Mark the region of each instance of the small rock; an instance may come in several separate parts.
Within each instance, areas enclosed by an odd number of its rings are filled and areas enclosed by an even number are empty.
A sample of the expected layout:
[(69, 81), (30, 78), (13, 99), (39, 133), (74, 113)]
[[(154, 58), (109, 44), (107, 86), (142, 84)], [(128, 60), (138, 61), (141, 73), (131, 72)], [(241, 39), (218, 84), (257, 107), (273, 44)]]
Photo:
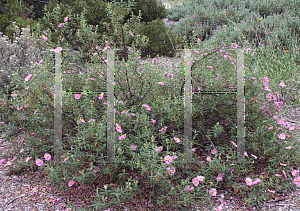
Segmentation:
[(124, 210), (129, 211), (131, 210), (127, 207), (125, 206), (124, 206), (123, 205)]
[(150, 207), (154, 207), (152, 198), (151, 197), (147, 204), (149, 208)]

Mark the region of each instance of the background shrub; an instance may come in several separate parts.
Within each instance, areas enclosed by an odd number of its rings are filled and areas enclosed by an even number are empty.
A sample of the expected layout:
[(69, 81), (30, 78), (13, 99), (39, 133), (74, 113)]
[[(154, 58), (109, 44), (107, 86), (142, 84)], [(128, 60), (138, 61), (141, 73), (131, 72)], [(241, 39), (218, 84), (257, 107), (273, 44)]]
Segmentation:
[[(112, 21), (108, 14), (107, 7), (111, 1), (96, 0), (98, 1), (89, 0), (71, 1), (67, 0), (60, 2), (57, 0), (53, 0), (44, 6), (43, 13), (45, 15), (41, 18), (37, 18), (29, 19), (25, 21), (21, 18), (16, 18), (16, 24), (20, 27), (30, 24), (32, 33), (38, 34), (41, 37), (43, 28), (49, 35), (49, 41), (61, 45), (67, 43), (70, 48), (85, 54), (84, 59), (89, 62), (92, 60), (87, 55), (92, 49), (92, 45), (85, 45), (79, 40), (77, 35), (80, 27), (80, 17), (84, 15), (86, 21), (84, 24), (88, 25), (97, 34), (98, 40), (104, 40), (104, 37), (114, 37), (114, 32), (105, 26), (105, 23), (111, 23)], [(121, 5), (121, 1), (117, 0), (114, 9), (116, 9), (117, 3), (120, 10), (124, 15), (119, 21), (121, 25), (128, 24), (129, 20), (134, 16), (138, 16), (141, 10), (141, 22), (146, 23), (143, 27), (143, 30), (148, 27), (148, 23), (157, 19), (161, 20), (166, 17), (167, 11), (161, 2), (154, 0), (134, 1), (129, 5), (127, 7), (128, 1), (124, 1)], [(125, 46), (127, 44), (115, 38), (111, 41), (115, 43), (120, 47), (123, 48), (123, 52), (119, 52), (121, 58), (128, 58), (128, 52)], [(14, 29), (12, 25), (7, 27), (5, 34), (12, 40), (12, 34), (14, 33)], [(63, 19), (69, 15), (69, 20), (67, 24), (69, 26), (58, 27), (58, 23), (63, 23)], [(158, 39), (153, 35), (149, 36), (151, 42), (156, 43)], [(165, 53), (158, 49), (158, 52), (152, 54)], [(82, 14), (84, 8), (89, 12)], [(35, 27), (39, 22), (39, 27)], [(169, 38), (164, 41), (169, 42)], [(140, 44), (138, 48), (143, 48)], [(167, 55), (171, 55), (169, 51)], [(63, 43), (60, 41), (64, 39)]]
[(163, 21), (159, 19), (157, 19), (147, 23), (142, 23), (142, 25), (138, 30), (139, 33), (148, 37), (149, 38), (149, 42), (148, 47), (142, 48), (141, 51), (141, 56), (145, 58), (148, 54), (149, 55), (153, 58), (157, 56), (158, 53), (160, 56), (164, 55), (173, 57), (175, 54), (174, 48), (173, 47), (175, 43), (177, 38), (175, 37), (173, 32), (169, 28), (165, 27)]
[(220, 0), (212, 2), (209, 0), (196, 0), (194, 1), (188, 1), (174, 7), (168, 12), (168, 19), (175, 21), (181, 21), (176, 26), (174, 30), (176, 34), (180, 34), (180, 37), (186, 36), (186, 38), (189, 44), (191, 43), (192, 31), (203, 41), (211, 39), (216, 35), (217, 31), (225, 30), (230, 41), (229, 43), (237, 43), (241, 46), (243, 37), (254, 44), (258, 47), (259, 43), (263, 43), (267, 36), (274, 38), (276, 32), (283, 46), (290, 49), (296, 45), (297, 34), (300, 35), (300, 30), (299, 11), (292, 8), (298, 8), (296, 1), (260, 1), (246, 0), (242, 1), (234, 0), (226, 1)]
[[(163, 19), (167, 17), (167, 11), (161, 1), (157, 0), (137, 0), (133, 1), (136, 2), (135, 6), (132, 10), (133, 14), (136, 16), (138, 16), (140, 10), (142, 14), (142, 17), (141, 22), (147, 23), (155, 20), (158, 19), (162, 20)], [(125, 22), (132, 17), (130, 12), (130, 14), (126, 16), (125, 17)]]
[[(27, 75), (31, 73), (32, 64), (36, 63), (36, 61), (42, 59), (41, 50), (34, 45), (32, 45), (35, 41), (30, 35), (30, 28), (22, 28), (21, 36), (14, 36), (15, 39), (13, 43), (11, 43), (7, 36), (0, 34), (0, 64), (1, 68), (0, 75), (0, 80), (1, 84), (0, 91), (0, 96), (7, 95), (10, 100), (13, 87), (17, 87), (12, 83), (12, 78), (15, 77), (20, 80), (24, 80)], [(14, 25), (16, 34), (20, 34), (20, 30), (18, 26)], [(21, 89), (21, 87), (18, 88)]]

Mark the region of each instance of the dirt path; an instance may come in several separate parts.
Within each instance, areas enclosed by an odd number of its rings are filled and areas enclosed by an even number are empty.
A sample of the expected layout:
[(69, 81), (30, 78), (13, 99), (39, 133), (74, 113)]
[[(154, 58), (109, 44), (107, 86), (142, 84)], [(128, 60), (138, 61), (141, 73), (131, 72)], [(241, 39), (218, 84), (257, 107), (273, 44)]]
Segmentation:
[(165, 0), (159, 0), (168, 7), (166, 8), (169, 9), (177, 4), (181, 4), (180, 5), (184, 2), (182, 1), (176, 1), (178, 2)]

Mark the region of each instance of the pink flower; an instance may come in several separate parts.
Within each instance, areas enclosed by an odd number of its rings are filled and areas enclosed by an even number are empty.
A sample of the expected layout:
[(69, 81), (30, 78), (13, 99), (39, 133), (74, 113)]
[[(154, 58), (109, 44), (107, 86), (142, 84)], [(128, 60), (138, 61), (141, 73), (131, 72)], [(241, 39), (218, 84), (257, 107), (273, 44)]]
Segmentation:
[(169, 164), (173, 161), (173, 157), (168, 155), (164, 157), (164, 159), (165, 163)]
[(286, 86), (283, 81), (279, 84), (279, 86), (284, 87)]
[(125, 110), (120, 113), (123, 114), (127, 112), (129, 110)]
[(39, 159), (36, 160), (36, 165), (39, 166), (43, 166), (43, 161)]
[(45, 160), (50, 160), (51, 159), (51, 155), (47, 153), (46, 152), (44, 156)]
[(163, 85), (165, 84), (161, 81), (162, 82), (160, 82), (157, 84)]
[(25, 81), (29, 81), (32, 76), (32, 74), (29, 74), (25, 79)]
[(163, 133), (166, 131), (167, 127), (166, 125), (165, 127), (160, 130), (159, 131)]
[(20, 151), (20, 153), (24, 151), (23, 147)]
[(134, 37), (134, 34), (130, 31), (129, 31), (132, 37)]
[(223, 177), (219, 176), (215, 179), (222, 181), (223, 179)]
[(215, 188), (210, 188), (212, 189), (208, 192), (212, 195), (210, 196), (216, 196), (217, 194), (217, 190)]
[(67, 161), (69, 157), (66, 157), (63, 162)]
[(68, 186), (70, 187), (76, 182), (72, 180), (71, 180), (68, 182)]
[(250, 155), (253, 156), (256, 160), (257, 158), (258, 157), (252, 154)]
[(205, 178), (204, 176), (199, 176), (195, 177), (197, 178), (199, 182), (203, 182)]
[(5, 166), (10, 165), (11, 165), (11, 162), (9, 160), (5, 165)]
[(294, 179), (294, 184), (299, 185), (300, 185), (300, 176), (296, 177)]
[(223, 204), (219, 206), (216, 208), (216, 211), (219, 211), (220, 209), (220, 211), (224, 208), (222, 208)]
[(169, 166), (167, 169), (168, 170), (170, 175), (172, 175), (176, 172), (174, 167), (173, 166), (171, 170)]
[(57, 26), (60, 27), (61, 27), (65, 24), (63, 23), (61, 23)]
[(156, 120), (151, 119), (153, 124), (155, 124)]
[(68, 21), (68, 17), (67, 15), (64, 19), (64, 22)]
[(130, 146), (132, 150), (136, 150), (136, 145), (132, 145)]
[(265, 88), (265, 90), (270, 91), (271, 91), (269, 87), (266, 85)]
[(27, 157), (25, 161), (26, 162), (27, 162), (33, 157)]
[(216, 149), (212, 149), (211, 152), (213, 154), (217, 153), (216, 152)]
[(57, 49), (52, 49), (49, 51), (59, 52), (63, 49), (60, 47), (55, 48)]
[(48, 39), (46, 36), (42, 35), (43, 38), (46, 42)]
[(142, 107), (146, 107), (146, 110), (150, 111), (151, 109), (147, 104), (143, 104)]
[(253, 183), (252, 181), (252, 186), (253, 184), (257, 184), (261, 181), (260, 180), (258, 177)]
[(198, 186), (199, 185), (199, 181), (197, 177), (195, 179), (194, 177), (192, 181), (195, 186)]
[(117, 123), (116, 126), (116, 130), (120, 133), (122, 133), (123, 132), (121, 128)]
[(161, 152), (163, 148), (161, 145), (160, 147), (158, 147), (156, 148), (156, 152)]
[[(292, 173), (293, 176), (297, 176), (297, 173), (299, 173), (299, 170), (293, 170)], [(0, 160), (0, 162), (1, 162), (1, 161)]]
[(95, 119), (91, 119), (87, 122), (90, 123), (91, 121), (95, 121), (93, 122), (97, 121)]
[(208, 155), (207, 160), (209, 162), (211, 162), (211, 159)]
[(232, 141), (231, 140), (232, 145), (233, 143), (235, 147), (237, 147), (236, 143)]
[(290, 122), (284, 122), (283, 124), (287, 130), (290, 126)]
[(105, 93), (101, 93), (98, 98), (98, 99), (102, 99), (103, 98), (103, 94)]
[(245, 180), (247, 185), (250, 186), (252, 185), (252, 179), (250, 178), (246, 178)]
[[(268, 98), (268, 101), (273, 100), (274, 100), (273, 96), (275, 96), (269, 93), (265, 96)], [(275, 98), (275, 100), (276, 100), (276, 99)]]
[(175, 142), (180, 143), (180, 139), (175, 137), (174, 138)]
[(194, 187), (190, 188), (190, 186), (187, 186), (185, 189), (189, 192), (194, 189)]
[[(174, 75), (172, 74), (168, 74), (168, 77), (171, 79), (173, 79)], [(170, 76), (172, 77), (169, 77)]]
[(295, 126), (291, 127), (289, 129), (290, 131), (295, 130)]
[(285, 139), (285, 134), (281, 134), (277, 136), (280, 138), (281, 139)]
[(80, 94), (76, 94), (75, 97), (76, 99), (80, 99), (81, 95)]
[(268, 84), (269, 82), (268, 77), (264, 77), (263, 82), (264, 84)]
[(119, 140), (125, 139), (126, 138), (126, 134), (121, 136), (120, 135)]
[(109, 48), (110, 49), (111, 49), (110, 46), (107, 46), (102, 50), (103, 52)]
[(284, 120), (286, 119), (282, 119), (277, 122), (279, 124), (284, 124), (285, 123)]
[(284, 174), (287, 180), (287, 178), (286, 173), (283, 169), (282, 171)]

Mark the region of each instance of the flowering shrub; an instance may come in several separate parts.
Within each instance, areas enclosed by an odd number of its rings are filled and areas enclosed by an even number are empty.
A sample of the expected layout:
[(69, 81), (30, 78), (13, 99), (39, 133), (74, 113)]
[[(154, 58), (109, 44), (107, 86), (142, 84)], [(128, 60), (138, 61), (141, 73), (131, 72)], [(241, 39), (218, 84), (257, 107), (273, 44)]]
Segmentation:
[[(50, 126), (53, 122), (53, 117), (46, 118), (39, 112), (44, 108), (38, 104), (46, 106), (53, 105), (53, 81), (48, 77), (38, 77), (48, 72), (52, 59), (48, 57), (42, 61), (40, 71), (34, 69), (20, 81), (12, 81), (25, 88), (12, 93), (12, 100), (0, 101), (8, 105), (4, 111), (12, 109), (16, 118), (29, 118), (28, 124), (21, 126), (34, 131), (36, 135), (27, 137), (22, 150), (18, 150), (2, 159), (0, 163), (14, 172), (15, 165), (25, 168), (43, 168), (51, 180), (70, 192), (79, 187), (94, 184), (93, 188), (96, 192), (92, 206), (103, 209), (108, 209), (129, 201), (133, 201), (133, 195), (144, 189), (148, 198), (155, 199), (155, 207), (162, 210), (180, 208), (187, 210), (193, 206), (204, 207), (206, 202), (221, 195), (222, 191), (221, 187), (225, 185), (235, 190), (242, 198), (246, 198), (247, 206), (256, 206), (256, 201), (262, 201), (265, 196), (283, 188), (300, 184), (298, 165), (299, 159), (298, 149), (299, 142), (293, 140), (290, 131), (295, 130), (284, 119), (276, 114), (277, 107), (280, 100), (275, 91), (285, 90), (292, 80), (277, 71), (255, 71), (250, 62), (255, 54), (256, 63), (262, 67), (266, 58), (261, 58), (262, 53), (245, 53), (245, 66), (250, 69), (250, 74), (245, 76), (246, 121), (246, 125), (245, 159), (251, 163), (232, 166), (228, 163), (236, 158), (235, 127), (236, 110), (222, 111), (222, 106), (227, 100), (217, 100), (210, 96), (204, 102), (199, 98), (194, 99), (193, 114), (201, 113), (202, 115), (192, 117), (194, 122), (209, 120), (214, 136), (198, 127), (193, 136), (191, 152), (195, 162), (191, 164), (185, 164), (183, 155), (185, 138), (179, 131), (183, 129), (184, 117), (184, 107), (180, 105), (182, 98), (179, 91), (175, 86), (181, 83), (184, 76), (181, 72), (173, 77), (166, 77), (167, 69), (154, 58), (150, 64), (139, 65), (140, 52), (130, 55), (128, 63), (115, 64), (116, 84), (115, 126), (116, 160), (121, 162), (120, 167), (104, 165), (106, 152), (106, 110), (108, 105), (105, 92), (96, 95), (74, 94), (63, 95), (63, 114), (63, 128), (68, 132), (64, 134), (62, 143), (64, 147), (61, 163), (55, 166), (51, 161), (53, 155), (53, 131)], [(104, 67), (99, 65), (107, 63), (106, 50), (114, 46), (98, 46), (94, 59), (95, 65), (70, 71), (63, 65), (63, 90), (70, 89), (74, 83), (74, 90), (98, 90), (108, 84), (93, 83), (101, 79), (106, 82)], [(223, 50), (203, 67), (210, 69), (213, 67), (215, 71), (202, 71), (201, 63), (193, 69), (193, 76), (198, 84), (193, 91), (201, 89), (205, 85), (200, 79), (211, 82), (213, 88), (229, 83), (227, 68), (232, 64), (236, 64), (236, 59), (227, 55), (225, 45)], [(294, 62), (291, 58), (287, 59), (280, 54), (279, 60), (287, 70), (289, 63)], [(192, 64), (200, 60), (204, 52), (193, 51)], [(203, 108), (215, 108), (216, 112), (215, 116), (222, 114), (227, 120), (222, 121)], [(127, 31), (134, 34), (134, 41), (141, 42), (146, 41), (133, 31)], [(52, 45), (54, 51), (63, 51), (67, 48)], [(232, 137), (219, 137), (225, 133), (232, 132)], [(0, 126), (6, 127), (7, 119), (3, 118)], [(276, 65), (270, 62), (269, 70)], [(204, 136), (197, 137), (202, 131)], [(217, 63), (223, 58), (222, 64)], [(36, 100), (35, 95), (41, 97)], [(284, 127), (277, 128), (277, 124)], [(62, 60), (67, 59), (63, 55)]]

